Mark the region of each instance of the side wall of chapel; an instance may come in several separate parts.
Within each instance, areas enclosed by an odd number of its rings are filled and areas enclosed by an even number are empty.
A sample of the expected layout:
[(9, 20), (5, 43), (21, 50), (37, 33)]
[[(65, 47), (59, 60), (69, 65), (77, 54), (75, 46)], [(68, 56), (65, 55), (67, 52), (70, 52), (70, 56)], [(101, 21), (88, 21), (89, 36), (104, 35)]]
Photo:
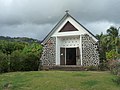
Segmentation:
[(99, 57), (98, 46), (97, 42), (94, 41), (93, 38), (86, 34), (84, 35), (82, 35), (82, 60), (83, 66), (91, 66), (91, 65), (95, 66), (99, 64)]
[(43, 52), (41, 58), (40, 59), (42, 63), (42, 65), (50, 66), (51, 65), (55, 65), (56, 63), (56, 38), (55, 37), (51, 37), (44, 46), (43, 48)]

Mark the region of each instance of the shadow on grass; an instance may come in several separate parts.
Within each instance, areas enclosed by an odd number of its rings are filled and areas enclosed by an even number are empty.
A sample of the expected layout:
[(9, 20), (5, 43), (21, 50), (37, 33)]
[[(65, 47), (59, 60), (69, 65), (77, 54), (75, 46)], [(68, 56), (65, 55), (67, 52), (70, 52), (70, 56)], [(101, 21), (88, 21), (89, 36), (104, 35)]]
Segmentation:
[(81, 83), (81, 84), (86, 87), (91, 87), (96, 85), (100, 82), (96, 80), (89, 80), (87, 81)]

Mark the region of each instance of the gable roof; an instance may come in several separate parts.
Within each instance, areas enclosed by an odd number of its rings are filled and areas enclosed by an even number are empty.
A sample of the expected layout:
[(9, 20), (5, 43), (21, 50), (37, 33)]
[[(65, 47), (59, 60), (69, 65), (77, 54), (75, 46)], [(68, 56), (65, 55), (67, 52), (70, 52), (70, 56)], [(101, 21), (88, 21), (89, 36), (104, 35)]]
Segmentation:
[[(50, 32), (43, 40), (42, 43), (43, 45), (48, 41), (51, 36), (56, 30), (63, 22), (66, 18), (67, 20), (67, 17), (70, 17), (74, 20), (83, 28), (90, 34), (98, 41), (94, 35), (87, 29), (75, 19), (68, 13), (66, 13), (63, 17), (55, 26)], [(76, 30), (77, 30), (77, 29), (76, 28)]]

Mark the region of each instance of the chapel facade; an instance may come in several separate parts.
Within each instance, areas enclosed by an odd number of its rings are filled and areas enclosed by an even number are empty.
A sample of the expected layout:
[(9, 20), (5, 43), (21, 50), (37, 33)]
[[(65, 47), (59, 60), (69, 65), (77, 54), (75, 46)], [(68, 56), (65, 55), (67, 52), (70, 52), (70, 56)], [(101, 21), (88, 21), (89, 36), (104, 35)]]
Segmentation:
[(43, 66), (66, 65), (71, 65), (88, 66), (97, 66), (99, 63), (99, 58), (98, 45), (98, 41), (92, 33), (88, 30), (81, 24), (68, 13), (66, 13), (63, 17), (52, 30), (45, 38), (42, 43), (43, 45), (44, 46), (42, 55), (40, 59), (42, 63)]

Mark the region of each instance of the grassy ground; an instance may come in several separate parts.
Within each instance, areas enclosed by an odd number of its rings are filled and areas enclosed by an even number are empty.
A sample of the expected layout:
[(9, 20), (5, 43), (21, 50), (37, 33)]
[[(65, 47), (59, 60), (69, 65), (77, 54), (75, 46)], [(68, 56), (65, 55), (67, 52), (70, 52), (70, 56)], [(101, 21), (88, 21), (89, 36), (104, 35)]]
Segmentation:
[(120, 86), (119, 86), (112, 82), (112, 79), (116, 77), (112, 75), (108, 72), (100, 72), (94, 71), (96, 72), (88, 71), (90, 72), (86, 71), (83, 72), (79, 71), (60, 71), (39, 71), (37, 72), (14, 72), (10, 73), (0, 74), (0, 90), (120, 90)]

